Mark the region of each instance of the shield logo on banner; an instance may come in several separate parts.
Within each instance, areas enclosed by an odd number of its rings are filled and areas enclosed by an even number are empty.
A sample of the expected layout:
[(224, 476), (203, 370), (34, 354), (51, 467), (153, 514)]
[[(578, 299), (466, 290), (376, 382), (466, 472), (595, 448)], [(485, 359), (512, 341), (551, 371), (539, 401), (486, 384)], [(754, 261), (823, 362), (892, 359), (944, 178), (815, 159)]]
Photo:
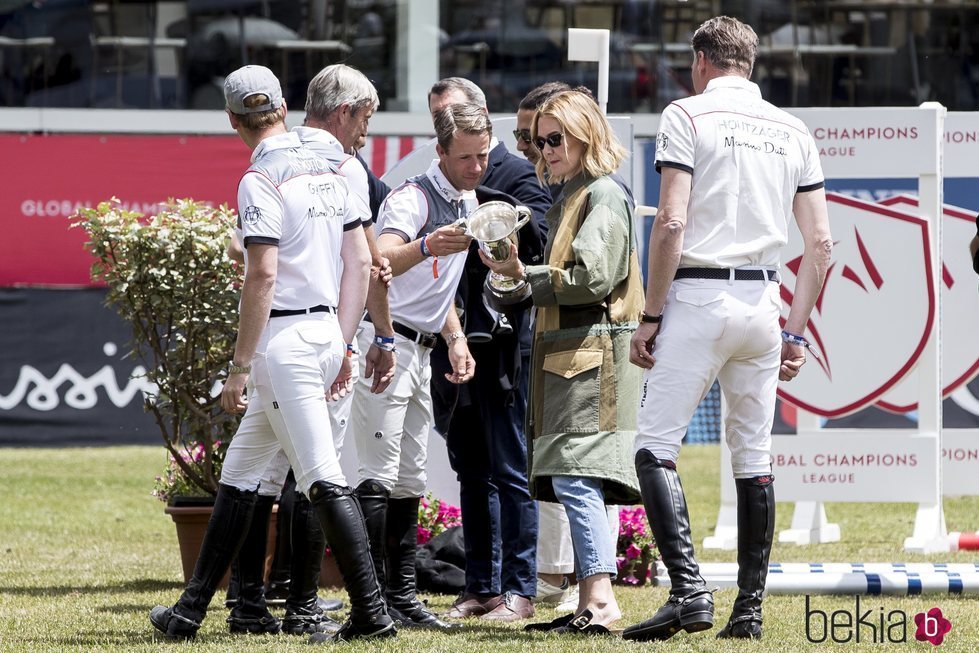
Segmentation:
[[(927, 226), (925, 219), (875, 204), (827, 192), (829, 216), (834, 243), (833, 259), (804, 336), (820, 350), (820, 361), (811, 355), (802, 373), (791, 382), (779, 384), (778, 397), (802, 409), (828, 418), (850, 414), (876, 401), (915, 366), (928, 339), (934, 319), (935, 307)], [(782, 320), (787, 317), (803, 252), (803, 240), (793, 220), (789, 232), (789, 242), (782, 254)]]
[[(975, 275), (966, 245), (975, 234), (975, 214), (965, 209), (951, 206), (944, 206), (942, 223), (944, 248), (942, 267), (942, 278), (939, 285), (941, 295), (942, 373), (942, 397), (947, 397), (959, 387), (967, 383), (979, 373), (979, 340), (976, 336), (976, 329), (979, 324), (979, 302), (976, 298)], [(918, 402), (917, 373), (913, 370), (878, 400), (877, 407), (894, 412), (907, 412), (917, 408)], [(917, 215), (918, 198), (910, 195), (900, 195), (881, 201), (882, 205)]]

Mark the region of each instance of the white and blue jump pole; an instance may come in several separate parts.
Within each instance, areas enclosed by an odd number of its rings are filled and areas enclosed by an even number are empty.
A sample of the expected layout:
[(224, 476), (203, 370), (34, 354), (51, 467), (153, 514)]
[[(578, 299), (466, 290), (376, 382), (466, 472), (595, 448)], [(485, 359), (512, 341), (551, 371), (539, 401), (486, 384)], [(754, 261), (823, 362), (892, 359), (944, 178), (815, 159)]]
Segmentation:
[[(766, 586), (766, 594), (798, 595), (809, 594), (868, 595), (912, 596), (926, 594), (979, 594), (979, 564), (967, 563), (770, 563)], [(736, 587), (738, 567), (736, 563), (706, 563), (701, 565), (701, 574), (709, 585), (723, 588)], [(664, 567), (657, 563), (653, 585), (670, 586), (670, 581)]]

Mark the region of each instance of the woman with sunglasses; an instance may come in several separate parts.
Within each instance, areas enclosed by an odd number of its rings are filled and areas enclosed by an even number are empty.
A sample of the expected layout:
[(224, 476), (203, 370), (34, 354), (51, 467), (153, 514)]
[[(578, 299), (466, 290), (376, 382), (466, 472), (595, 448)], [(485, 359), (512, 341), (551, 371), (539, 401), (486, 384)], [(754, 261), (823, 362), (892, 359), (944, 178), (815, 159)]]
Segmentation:
[(621, 615), (610, 584), (616, 573), (615, 540), (608, 528), (605, 504), (637, 504), (641, 497), (632, 459), (640, 376), (628, 360), (630, 338), (636, 327), (644, 300), (629, 201), (619, 185), (609, 178), (626, 154), (595, 101), (587, 93), (568, 91), (553, 96), (541, 106), (532, 123), (532, 136), (541, 156), (536, 165), (539, 178), (565, 182), (563, 197), (546, 214), (549, 236), (543, 265), (523, 265), (512, 246), (510, 259), (499, 264), (482, 255), (483, 262), (496, 272), (530, 282), (536, 314), (528, 426), (531, 490), (537, 500), (561, 502), (569, 518), (579, 590), (577, 611), (546, 624), (533, 624), (526, 629), (568, 633), (608, 634)]

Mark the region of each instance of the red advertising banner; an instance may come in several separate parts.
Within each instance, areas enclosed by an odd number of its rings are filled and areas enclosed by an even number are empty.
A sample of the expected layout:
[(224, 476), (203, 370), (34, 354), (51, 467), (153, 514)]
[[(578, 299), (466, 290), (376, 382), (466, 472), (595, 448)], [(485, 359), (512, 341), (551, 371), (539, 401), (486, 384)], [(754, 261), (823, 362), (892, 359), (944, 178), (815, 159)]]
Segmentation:
[(0, 227), (8, 243), (5, 256), (0, 257), (0, 286), (39, 285), (92, 285), (89, 276), (91, 259), (84, 249), (85, 233), (79, 229), (69, 229), (70, 217), (80, 206), (93, 206), (114, 196), (128, 209), (150, 214), (169, 198), (187, 198), (234, 206), (238, 180), (249, 164), (250, 152), (237, 136), (56, 135), (0, 134), (0, 177), (3, 181), (3, 191), (0, 195)]

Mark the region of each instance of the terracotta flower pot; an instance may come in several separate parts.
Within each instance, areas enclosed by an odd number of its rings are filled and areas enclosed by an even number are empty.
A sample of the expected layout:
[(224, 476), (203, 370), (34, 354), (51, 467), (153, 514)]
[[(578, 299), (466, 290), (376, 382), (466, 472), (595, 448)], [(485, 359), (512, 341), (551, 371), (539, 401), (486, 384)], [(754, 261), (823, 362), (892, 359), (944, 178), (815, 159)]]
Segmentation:
[[(165, 511), (175, 523), (180, 551), (184, 582), (188, 582), (192, 576), (213, 506), (209, 505), (198, 505), (194, 506), (166, 506)], [(278, 505), (273, 507), (270, 524), (267, 547), (265, 570), (266, 578), (271, 566), (275, 548), (275, 541)], [(218, 588), (227, 588), (230, 572), (223, 577)]]

